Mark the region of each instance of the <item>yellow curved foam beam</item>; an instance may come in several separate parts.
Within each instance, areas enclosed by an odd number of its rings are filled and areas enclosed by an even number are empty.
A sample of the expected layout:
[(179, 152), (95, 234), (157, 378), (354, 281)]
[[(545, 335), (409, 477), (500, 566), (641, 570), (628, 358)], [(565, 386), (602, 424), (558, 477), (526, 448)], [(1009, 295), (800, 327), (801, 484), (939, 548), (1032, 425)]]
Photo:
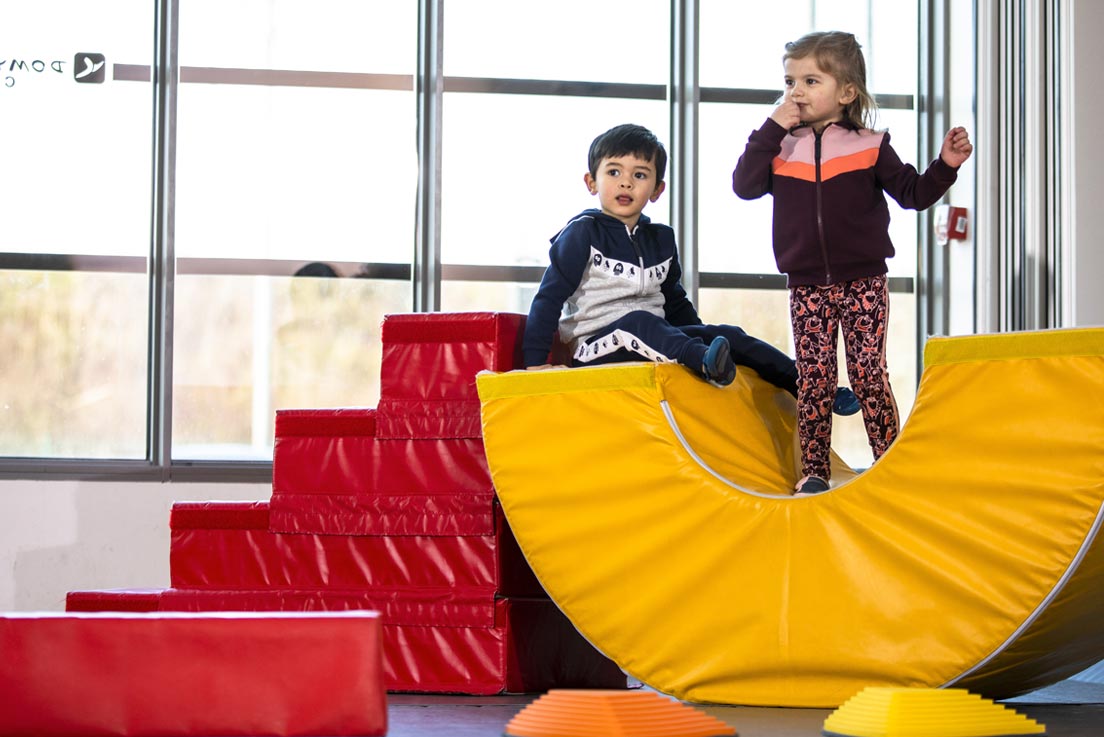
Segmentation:
[(1104, 544), (1100, 530), (1104, 500), (1104, 329), (1078, 329), (929, 340), (915, 406), (895, 445), (863, 474), (847, 478), (837, 459), (833, 491), (810, 497), (789, 496), (796, 477), (792, 399), (741, 368), (736, 382), (723, 390), (707, 385), (678, 365), (639, 364), (479, 375), (484, 441), (494, 484), (514, 534), (545, 589), (587, 639), (634, 677), (663, 692), (697, 703), (836, 707), (867, 686), (959, 687), (1000, 699), (1058, 681), (1104, 658)]

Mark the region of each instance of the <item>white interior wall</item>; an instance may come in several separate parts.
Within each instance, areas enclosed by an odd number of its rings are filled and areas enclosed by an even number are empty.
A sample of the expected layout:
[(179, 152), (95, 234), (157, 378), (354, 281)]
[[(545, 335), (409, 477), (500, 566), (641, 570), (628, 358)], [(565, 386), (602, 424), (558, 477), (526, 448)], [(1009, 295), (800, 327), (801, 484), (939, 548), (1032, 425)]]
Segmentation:
[(266, 500), (272, 495), (268, 484), (175, 484), (116, 482), (44, 481), (0, 481), (0, 611), (64, 611), (66, 592), (78, 589), (133, 588), (160, 588), (169, 586), (169, 514), (173, 501), (236, 500)]

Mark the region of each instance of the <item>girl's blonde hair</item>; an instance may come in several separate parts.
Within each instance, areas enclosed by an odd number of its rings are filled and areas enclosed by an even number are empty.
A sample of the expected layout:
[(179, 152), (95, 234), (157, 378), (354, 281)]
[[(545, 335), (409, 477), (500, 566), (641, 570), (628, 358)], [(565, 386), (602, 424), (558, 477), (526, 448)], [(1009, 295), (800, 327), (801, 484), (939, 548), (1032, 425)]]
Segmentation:
[(844, 107), (844, 118), (859, 128), (874, 128), (877, 106), (866, 85), (866, 66), (860, 45), (853, 34), (840, 31), (810, 32), (795, 41), (786, 43), (783, 60), (813, 57), (820, 69), (831, 76), (841, 85), (852, 85), (856, 92), (855, 99)]

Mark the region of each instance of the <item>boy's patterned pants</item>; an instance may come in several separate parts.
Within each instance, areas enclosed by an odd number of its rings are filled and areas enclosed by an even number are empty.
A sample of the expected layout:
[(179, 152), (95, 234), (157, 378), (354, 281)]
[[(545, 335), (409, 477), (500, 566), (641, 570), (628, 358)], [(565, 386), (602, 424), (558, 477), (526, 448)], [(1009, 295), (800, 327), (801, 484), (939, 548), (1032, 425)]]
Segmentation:
[(842, 327), (847, 371), (851, 387), (859, 400), (870, 446), (877, 461), (899, 433), (899, 417), (886, 366), (886, 338), (888, 318), (888, 296), (887, 277), (883, 275), (826, 286), (797, 286), (790, 289), (790, 306), (798, 373), (798, 428), (802, 459), (802, 474), (830, 479), (830, 449), (832, 426), (832, 406), (837, 384), (837, 330)]

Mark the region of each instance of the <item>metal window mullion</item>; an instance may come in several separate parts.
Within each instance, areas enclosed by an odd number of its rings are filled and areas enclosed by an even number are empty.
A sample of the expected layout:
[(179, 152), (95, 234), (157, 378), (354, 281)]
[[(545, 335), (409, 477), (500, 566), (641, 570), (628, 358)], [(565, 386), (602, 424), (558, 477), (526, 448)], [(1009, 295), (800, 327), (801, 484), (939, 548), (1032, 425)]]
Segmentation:
[(1043, 160), (1045, 180), (1046, 214), (1043, 225), (1043, 232), (1046, 267), (1041, 276), (1046, 296), (1043, 312), (1043, 324), (1051, 328), (1060, 324), (1059, 303), (1060, 296), (1059, 267), (1059, 248), (1062, 237), (1061, 221), (1062, 203), (1062, 190), (1057, 168), (1061, 160), (1060, 111), (1061, 87), (1059, 83), (1061, 64), (1056, 49), (1058, 39), (1055, 2), (1048, 0), (1043, 8), (1044, 22), (1043, 52), (1045, 83), (1045, 100), (1043, 115), (1047, 136), (1043, 150)]
[(1065, 144), (1071, 134), (1068, 126), (1070, 115), (1067, 107), (1070, 63), (1068, 55), (1069, 44), (1065, 43), (1063, 19), (1069, 12), (1069, 0), (1047, 0), (1043, 11), (1045, 29), (1043, 61), (1046, 86), (1046, 101), (1044, 115), (1047, 134), (1043, 152), (1047, 188), (1044, 231), (1046, 266), (1041, 275), (1042, 282), (1046, 289), (1046, 300), (1042, 310), (1045, 327), (1052, 328), (1070, 324), (1072, 312), (1067, 269), (1072, 204), (1069, 200), (1070, 188), (1069, 177), (1074, 165), (1066, 159), (1067, 149)]
[[(943, 136), (949, 125), (950, 87), (949, 59), (950, 55), (949, 0), (922, 0), (918, 5), (919, 41), (918, 86), (918, 160), (922, 166), (939, 155)], [(946, 335), (950, 327), (950, 284), (949, 261), (945, 246), (939, 244), (934, 237), (934, 212), (930, 210), (917, 214), (917, 306), (916, 315), (917, 339), (922, 342), (928, 335)], [(923, 368), (923, 350), (918, 350), (916, 355), (918, 375)]]
[(415, 86), (417, 114), (418, 181), (415, 232), (415, 246), (412, 269), (413, 310), (420, 313), (440, 310), (441, 277), (441, 179), (443, 75), (443, 0), (420, 0), (418, 7), (418, 53)]
[(977, 128), (976, 140), (988, 143), (976, 147), (977, 165), (977, 202), (975, 218), (975, 329), (979, 332), (995, 332), (999, 327), (999, 303), (1000, 277), (998, 251), (1002, 229), (1000, 215), (1001, 178), (996, 174), (1005, 145), (1001, 138), (999, 129), (1001, 90), (998, 79), (1001, 67), (1000, 16), (999, 9), (993, 0), (983, 0), (976, 4), (976, 33), (975, 76)]
[(1021, 19), (1024, 36), (1024, 68), (1022, 111), (1022, 133), (1024, 145), (1023, 198), (1023, 212), (1025, 216), (1023, 240), (1024, 262), (1023, 280), (1024, 318), (1023, 329), (1033, 330), (1043, 328), (1046, 322), (1044, 275), (1047, 267), (1045, 225), (1046, 200), (1045, 163), (1046, 118), (1044, 104), (1047, 81), (1044, 69), (1044, 41), (1045, 27), (1040, 0), (1024, 0), (1025, 16)]
[(995, 82), (992, 103), (993, 119), (992, 132), (999, 151), (991, 171), (995, 196), (993, 209), (995, 225), (993, 241), (990, 247), (993, 266), (993, 317), (990, 329), (996, 331), (1006, 330), (1010, 320), (1009, 298), (1011, 282), (1011, 247), (1012, 239), (1011, 178), (1013, 154), (1015, 147), (1010, 128), (1013, 98), (1012, 89), (1012, 59), (1010, 50), (1014, 45), (1009, 36), (1012, 27), (1010, 5), (1004, 0), (988, 0), (987, 4), (994, 10), (995, 62), (992, 78)]
[(699, 22), (699, 0), (671, 0), (671, 44), (670, 83), (667, 96), (670, 116), (670, 151), (668, 188), (671, 198), (671, 223), (678, 244), (683, 275), (683, 284), (691, 301), (697, 303), (700, 265), (697, 232), (698, 175), (698, 108), (700, 97), (698, 66)]
[(1052, 56), (1054, 71), (1053, 81), (1056, 91), (1053, 107), (1057, 118), (1054, 125), (1055, 141), (1049, 159), (1055, 168), (1054, 183), (1057, 194), (1053, 208), (1055, 227), (1054, 273), (1050, 281), (1055, 291), (1053, 326), (1062, 327), (1073, 324), (1073, 297), (1071, 265), (1072, 240), (1074, 232), (1072, 219), (1073, 203), (1072, 199), (1074, 163), (1071, 159), (1071, 148), (1067, 143), (1073, 141), (1071, 99), (1072, 45), (1064, 19), (1072, 16), (1071, 0), (1056, 0), (1053, 4)]
[(153, 82), (153, 142), (151, 230), (150, 259), (148, 271), (150, 309), (149, 314), (148, 436), (147, 458), (165, 481), (170, 477), (172, 438), (172, 399), (175, 249), (174, 238), (177, 101), (179, 65), (178, 58), (178, 34), (179, 0), (159, 0), (156, 6)]
[(1014, 330), (1016, 325), (1021, 323), (1019, 311), (1020, 299), (1019, 276), (1022, 267), (1021, 232), (1021, 220), (1022, 208), (1016, 207), (1020, 194), (1018, 179), (1022, 172), (1020, 165), (1022, 142), (1019, 137), (1018, 119), (1020, 114), (1019, 104), (1022, 97), (1020, 87), (1020, 71), (1019, 2), (1016, 0), (1006, 5), (1005, 65), (1006, 75), (1004, 104), (1001, 111), (1004, 116), (1004, 134), (1006, 165), (1001, 173), (1007, 189), (1002, 203), (1006, 229), (1001, 247), (1005, 260), (1004, 275), (1005, 283), (1002, 295), (1004, 319), (1001, 330)]

